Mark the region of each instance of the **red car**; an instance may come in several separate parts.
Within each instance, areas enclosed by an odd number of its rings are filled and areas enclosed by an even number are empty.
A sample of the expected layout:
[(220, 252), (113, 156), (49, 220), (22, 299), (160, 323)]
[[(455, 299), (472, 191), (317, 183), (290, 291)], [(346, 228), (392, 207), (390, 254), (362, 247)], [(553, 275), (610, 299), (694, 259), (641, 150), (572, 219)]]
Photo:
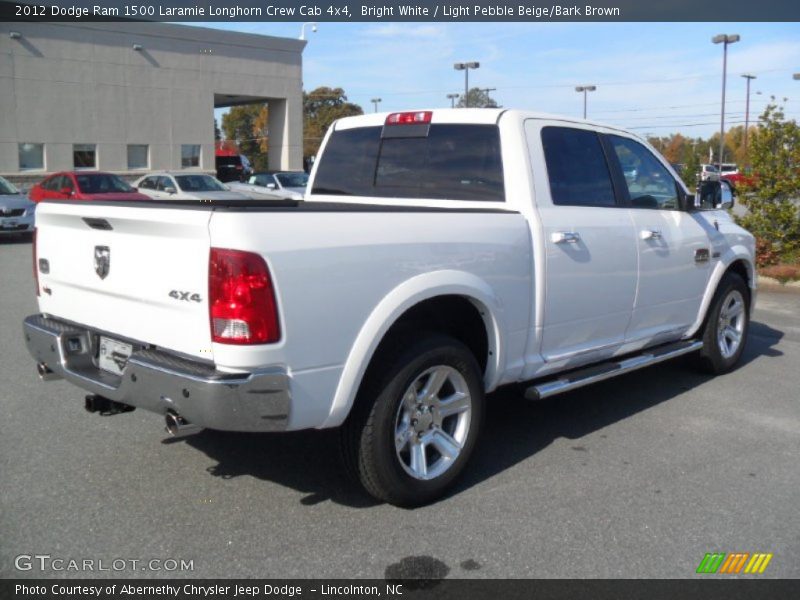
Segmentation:
[(148, 200), (148, 197), (138, 192), (119, 177), (113, 174), (101, 172), (88, 172), (79, 171), (57, 173), (48, 177), (31, 188), (29, 195), (30, 199), (37, 203), (44, 200)]

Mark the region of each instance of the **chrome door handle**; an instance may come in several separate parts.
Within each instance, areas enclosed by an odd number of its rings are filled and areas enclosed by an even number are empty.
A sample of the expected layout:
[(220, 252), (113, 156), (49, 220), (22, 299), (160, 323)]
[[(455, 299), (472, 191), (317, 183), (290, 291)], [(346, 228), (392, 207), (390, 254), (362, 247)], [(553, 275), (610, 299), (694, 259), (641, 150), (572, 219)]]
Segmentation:
[(662, 234), (660, 230), (652, 229), (645, 229), (640, 232), (640, 238), (643, 240), (648, 240), (652, 239), (654, 240), (658, 240), (662, 239)]
[(558, 244), (568, 243), (573, 244), (578, 243), (581, 239), (579, 233), (570, 231), (562, 231), (558, 232), (553, 232), (551, 235), (551, 242)]

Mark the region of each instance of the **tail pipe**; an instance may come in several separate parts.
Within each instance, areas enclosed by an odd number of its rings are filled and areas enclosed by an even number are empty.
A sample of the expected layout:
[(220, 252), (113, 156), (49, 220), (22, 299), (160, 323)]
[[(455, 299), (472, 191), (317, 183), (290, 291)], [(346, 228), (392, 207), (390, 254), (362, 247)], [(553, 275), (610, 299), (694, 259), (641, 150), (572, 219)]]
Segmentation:
[(60, 376), (51, 370), (45, 363), (41, 362), (42, 363), (37, 363), (37, 372), (39, 376), (42, 381), (49, 381), (53, 380), (60, 379)]
[(174, 412), (168, 412), (165, 416), (166, 432), (170, 434), (173, 437), (184, 437), (198, 433), (204, 429), (196, 424), (189, 423), (186, 419)]

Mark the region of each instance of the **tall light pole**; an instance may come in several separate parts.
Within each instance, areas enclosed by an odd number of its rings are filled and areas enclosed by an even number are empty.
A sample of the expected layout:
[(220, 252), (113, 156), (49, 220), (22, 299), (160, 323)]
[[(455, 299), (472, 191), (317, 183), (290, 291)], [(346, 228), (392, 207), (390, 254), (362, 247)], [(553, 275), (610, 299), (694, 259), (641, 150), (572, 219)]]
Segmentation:
[(459, 98), (459, 94), (455, 93), (451, 93), (446, 96), (451, 102), (451, 108), (454, 108), (455, 104), (455, 100)]
[(577, 86), (575, 89), (576, 92), (583, 92), (583, 118), (586, 119), (587, 117), (587, 92), (591, 92), (596, 90), (596, 85), (587, 85), (585, 86)]
[(718, 162), (719, 162), (719, 172), (721, 173), (722, 169), (724, 146), (724, 127), (725, 105), (726, 78), (727, 62), (727, 46), (740, 40), (739, 34), (720, 34), (713, 37), (711, 41), (715, 44), (723, 44), (723, 65), (722, 88), (721, 113), (721, 119), (720, 138)]
[(312, 32), (316, 33), (317, 29), (317, 23), (315, 22), (307, 22), (302, 24), (301, 29), (301, 33), (299, 37), (300, 40), (306, 40), (305, 33), (305, 29), (307, 26), (311, 26), (312, 30)]
[(756, 78), (756, 76), (752, 74), (746, 73), (741, 75), (747, 80), (746, 89), (746, 107), (745, 124), (743, 146), (744, 144), (744, 156), (746, 165), (749, 165), (748, 151), (747, 153), (748, 143), (749, 113), (750, 97), (750, 90), (751, 80)]
[(374, 105), (374, 112), (377, 113), (378, 111), (378, 105), (382, 100), (383, 99), (379, 97), (375, 97), (370, 100)]
[(454, 63), (454, 70), (463, 70), (465, 74), (464, 106), (469, 108), (469, 100), (468, 93), (469, 89), (468, 80), (468, 74), (470, 69), (477, 69), (481, 66), (479, 62), (466, 62), (462, 63)]

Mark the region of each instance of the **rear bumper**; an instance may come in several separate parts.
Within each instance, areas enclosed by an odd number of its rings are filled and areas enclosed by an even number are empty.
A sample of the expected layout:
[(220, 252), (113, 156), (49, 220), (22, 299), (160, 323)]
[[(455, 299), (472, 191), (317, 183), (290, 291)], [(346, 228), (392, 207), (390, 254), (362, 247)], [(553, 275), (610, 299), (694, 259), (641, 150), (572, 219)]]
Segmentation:
[(54, 374), (90, 392), (115, 401), (161, 414), (176, 413), (191, 423), (205, 428), (230, 431), (281, 431), (287, 428), (291, 411), (291, 398), (288, 374), (281, 368), (269, 368), (253, 372), (232, 374), (218, 371), (211, 365), (148, 349), (134, 351), (120, 376), (99, 369), (95, 364), (97, 334), (85, 328), (40, 314), (27, 317), (22, 325), (28, 350), (37, 363), (45, 365)]

